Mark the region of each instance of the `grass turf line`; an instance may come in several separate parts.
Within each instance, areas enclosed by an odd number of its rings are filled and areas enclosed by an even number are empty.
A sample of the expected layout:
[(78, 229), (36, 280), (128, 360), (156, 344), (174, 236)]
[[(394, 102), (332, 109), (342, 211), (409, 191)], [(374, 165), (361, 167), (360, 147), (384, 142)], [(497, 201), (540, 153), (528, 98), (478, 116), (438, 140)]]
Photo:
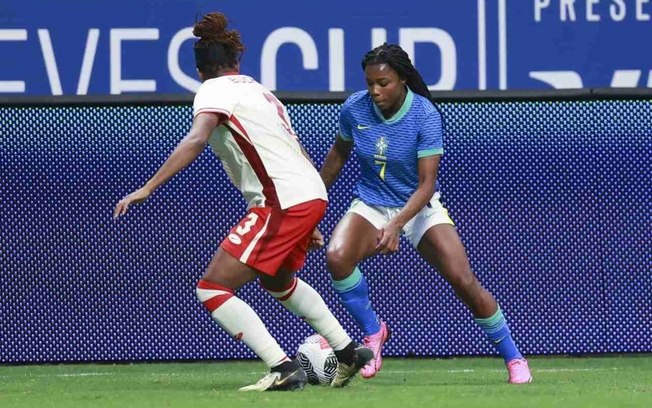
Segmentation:
[(369, 380), (356, 379), (348, 388), (337, 390), (322, 386), (307, 386), (303, 392), (283, 393), (240, 393), (237, 388), (257, 381), (266, 371), (261, 362), (230, 362), (109, 365), (104, 364), (11, 366), (0, 366), (0, 407), (212, 407), (248, 407), (259, 404), (269, 407), (293, 408), (298, 407), (430, 407), (541, 407), (562, 406), (585, 407), (652, 407), (652, 355), (633, 355), (586, 358), (552, 357), (537, 357), (529, 359), (535, 382), (528, 385), (515, 386), (506, 384), (506, 372), (501, 360), (492, 358), (426, 359), (386, 359), (383, 369), (376, 378)]

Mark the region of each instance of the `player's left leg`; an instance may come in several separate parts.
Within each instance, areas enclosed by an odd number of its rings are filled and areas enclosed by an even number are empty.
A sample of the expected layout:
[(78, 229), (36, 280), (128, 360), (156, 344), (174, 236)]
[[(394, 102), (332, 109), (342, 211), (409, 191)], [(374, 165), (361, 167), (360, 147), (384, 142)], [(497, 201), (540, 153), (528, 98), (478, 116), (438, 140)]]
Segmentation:
[(308, 382), (305, 374), (295, 362), (291, 361), (268, 331), (258, 315), (248, 304), (235, 295), (235, 291), (248, 282), (254, 279), (258, 273), (255, 269), (241, 262), (220, 247), (214, 256), (202, 279), (198, 283), (196, 292), (199, 299), (210, 313), (213, 320), (238, 341), (242, 341), (264, 361), (270, 368), (270, 373), (255, 384), (240, 389), (244, 391), (289, 390), (300, 389)]
[(455, 228), (446, 211), (436, 199), (415, 218), (415, 223), (412, 227), (410, 238), (423, 258), (440, 273), (453, 288), (458, 297), (470, 309), (476, 322), (482, 329), (503, 358), (508, 369), (510, 383), (524, 383), (532, 381), (527, 361), (523, 357), (514, 342), (509, 327), (499, 306), (491, 293), (482, 286), (471, 269), (465, 249)]
[(331, 312), (318, 292), (307, 283), (297, 277), (290, 271), (279, 271), (275, 277), (265, 276), (260, 277), (261, 284), (265, 290), (283, 305), (287, 309), (303, 319), (319, 334), (326, 339), (331, 347), (336, 351), (344, 349), (352, 341), (351, 339)]
[(338, 373), (332, 384), (333, 387), (342, 387), (348, 384), (362, 366), (374, 357), (371, 350), (361, 346), (350, 338), (325, 303), (322, 297), (309, 284), (298, 278), (289, 270), (280, 270), (275, 277), (261, 276), (261, 285), (277, 300), (287, 309), (303, 319), (319, 334), (326, 339), (333, 349), (338, 361)]

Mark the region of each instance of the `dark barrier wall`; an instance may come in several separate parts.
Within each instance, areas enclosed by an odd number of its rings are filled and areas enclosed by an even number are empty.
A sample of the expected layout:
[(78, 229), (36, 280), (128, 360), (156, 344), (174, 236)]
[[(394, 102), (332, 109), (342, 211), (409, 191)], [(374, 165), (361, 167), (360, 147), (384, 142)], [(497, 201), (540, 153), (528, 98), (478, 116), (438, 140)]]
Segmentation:
[[(214, 324), (194, 295), (194, 287), (226, 231), (244, 214), (244, 203), (210, 152), (118, 223), (110, 218), (115, 202), (149, 178), (188, 129), (192, 115), (188, 104), (113, 106), (70, 105), (0, 107), (2, 163), (1, 175), (2, 265), (0, 292), (0, 363), (252, 358), (253, 354)], [(651, 191), (652, 104), (649, 99), (593, 99), (579, 100), (441, 102), (440, 107), (446, 120), (445, 153), (441, 175), (444, 202), (456, 222), (478, 277), (498, 297), (524, 354), (652, 352)], [(363, 263), (378, 312), (393, 327), (394, 335), (385, 352), (392, 356), (486, 355), (495, 353), (471, 317), (437, 273), (420, 260), (405, 240), (399, 254)], [(339, 102), (289, 103), (293, 124), (315, 161), (320, 165), (336, 131)], [(294, 353), (300, 341), (313, 332), (253, 283), (239, 293), (260, 315), (288, 353)], [(328, 280), (323, 251), (312, 254), (300, 276), (317, 288), (354, 336), (362, 336), (335, 297)], [(351, 200), (351, 188), (358, 169), (352, 161), (332, 191), (329, 211), (321, 226), (327, 237)]]

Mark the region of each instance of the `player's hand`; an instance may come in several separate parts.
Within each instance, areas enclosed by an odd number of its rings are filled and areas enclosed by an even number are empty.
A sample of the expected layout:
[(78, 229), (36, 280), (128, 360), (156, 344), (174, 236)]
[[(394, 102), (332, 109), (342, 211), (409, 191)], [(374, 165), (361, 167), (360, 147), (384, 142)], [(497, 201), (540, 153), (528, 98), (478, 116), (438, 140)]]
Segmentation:
[(143, 202), (148, 199), (151, 195), (151, 190), (145, 187), (143, 187), (126, 196), (116, 204), (113, 215), (114, 219), (126, 214), (128, 210), (130, 205), (135, 204), (139, 204)]
[(323, 247), (324, 245), (324, 240), (323, 236), (320, 231), (316, 228), (315, 228), (311, 236), (308, 250), (317, 250)]
[(399, 248), (400, 236), (402, 228), (390, 222), (379, 230), (378, 237), (378, 244), (375, 248), (376, 252), (384, 255), (393, 253), (397, 252)]

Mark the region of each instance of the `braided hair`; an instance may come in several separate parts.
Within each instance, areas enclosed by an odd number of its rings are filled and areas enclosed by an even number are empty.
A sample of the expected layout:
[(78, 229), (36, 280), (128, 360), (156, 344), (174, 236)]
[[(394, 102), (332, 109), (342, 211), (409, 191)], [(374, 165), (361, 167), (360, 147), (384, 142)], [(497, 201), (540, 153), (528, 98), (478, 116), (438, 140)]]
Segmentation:
[(407, 53), (398, 45), (385, 43), (377, 47), (370, 51), (363, 57), (362, 64), (363, 71), (368, 65), (385, 64), (389, 65), (398, 74), (400, 78), (405, 79), (407, 85), (413, 92), (425, 97), (430, 100), (431, 96), (426, 84), (421, 76), (412, 63)]
[(195, 59), (197, 68), (209, 77), (213, 77), (217, 76), (220, 70), (233, 68), (235, 69), (245, 48), (241, 41), (240, 34), (237, 30), (227, 30), (227, 17), (223, 14), (218, 12), (214, 12), (205, 15), (201, 20), (194, 25), (193, 30), (193, 35), (200, 38), (194, 43)]

